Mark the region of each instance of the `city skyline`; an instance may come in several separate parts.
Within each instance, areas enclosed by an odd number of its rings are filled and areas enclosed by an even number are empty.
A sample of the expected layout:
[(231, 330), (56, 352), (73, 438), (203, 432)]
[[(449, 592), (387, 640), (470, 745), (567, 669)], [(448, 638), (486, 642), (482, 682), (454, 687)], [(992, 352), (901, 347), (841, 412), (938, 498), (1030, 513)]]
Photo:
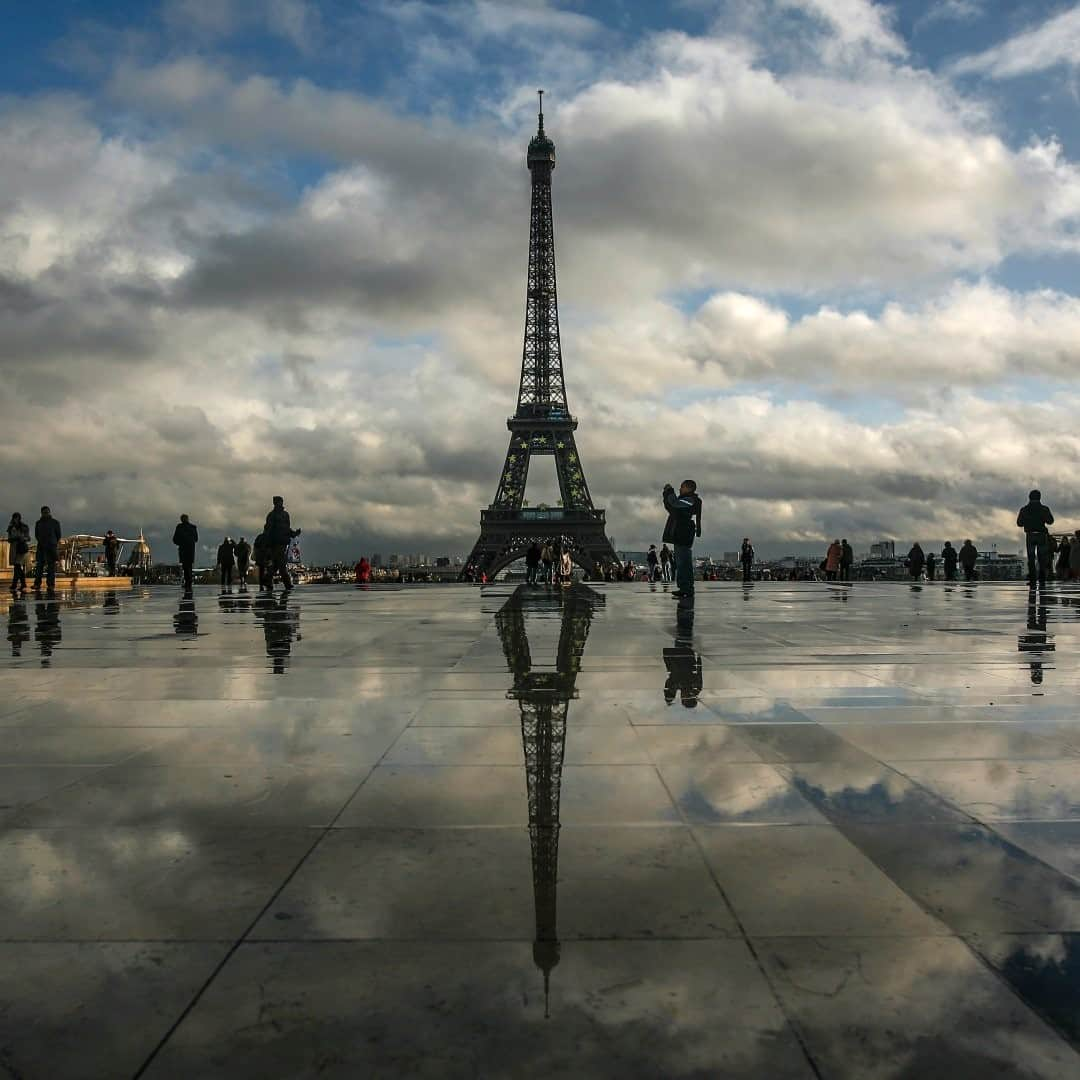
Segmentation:
[[(113, 0), (86, 19), (74, 3), (20, 13), (5, 41), (0, 124), (0, 343), (8, 376), (0, 406), (11, 462), (0, 483), (6, 505), (30, 518), (47, 501), (69, 531), (144, 530), (162, 562), (179, 512), (199, 523), (205, 545), (257, 530), (274, 493), (284, 494), (312, 562), (395, 551), (467, 552), (498, 473), (520, 368), (530, 182), (521, 157), (535, 122), (535, 88), (545, 86), (547, 127), (560, 149), (555, 221), (567, 386), (593, 493), (621, 550), (645, 549), (662, 531), (661, 484), (695, 476), (705, 499), (703, 550), (719, 554), (749, 533), (768, 555), (808, 552), (842, 534), (865, 545), (883, 537), (972, 536), (982, 549), (1016, 550), (1015, 514), (1031, 485), (1041, 486), (1063, 529), (1080, 525), (1076, 381), (1080, 356), (1080, 127), (1072, 95), (1080, 5), (1017, 4), (1005, 15), (976, 0), (876, 4), (863, 0), (771, 0), (683, 5), (514, 3), (372, 4), (171, 0), (151, 6)], [(554, 504), (551, 476), (537, 476), (527, 495)]]

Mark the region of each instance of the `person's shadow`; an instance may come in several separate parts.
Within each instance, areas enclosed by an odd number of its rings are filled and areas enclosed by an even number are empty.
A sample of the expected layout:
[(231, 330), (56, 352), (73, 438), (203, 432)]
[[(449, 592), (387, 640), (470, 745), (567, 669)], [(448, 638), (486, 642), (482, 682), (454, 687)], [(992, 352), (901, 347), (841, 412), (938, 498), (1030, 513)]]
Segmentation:
[(663, 648), (663, 659), (668, 675), (664, 688), (664, 697), (667, 704), (672, 705), (677, 696), (684, 708), (696, 708), (703, 685), (702, 660), (693, 648), (694, 604), (679, 602), (676, 614), (676, 623), (673, 646)]
[(1036, 588), (1030, 587), (1028, 597), (1026, 631), (1018, 635), (1018, 652), (1032, 654), (1029, 663), (1031, 684), (1041, 685), (1044, 677), (1043, 658), (1045, 654), (1056, 651), (1056, 645), (1051, 634), (1047, 633), (1048, 608), (1045, 603), (1039, 603)]

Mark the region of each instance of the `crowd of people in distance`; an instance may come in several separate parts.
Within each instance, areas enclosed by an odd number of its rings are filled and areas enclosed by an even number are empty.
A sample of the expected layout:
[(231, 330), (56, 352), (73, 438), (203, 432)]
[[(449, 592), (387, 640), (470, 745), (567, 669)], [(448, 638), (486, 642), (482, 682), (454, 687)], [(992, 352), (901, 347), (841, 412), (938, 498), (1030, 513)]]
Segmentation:
[[(247, 592), (247, 578), (250, 562), (253, 557), (258, 575), (259, 592), (273, 592), (274, 578), (279, 575), (286, 593), (292, 590), (293, 584), (287, 567), (288, 549), (293, 539), (301, 534), (301, 528), (293, 529), (282, 496), (273, 496), (273, 507), (266, 516), (264, 527), (250, 545), (243, 536), (236, 543), (227, 535), (217, 549), (216, 564), (220, 570), (222, 592), (231, 594), (234, 571), (239, 582), (240, 592)], [(188, 514), (181, 514), (171, 540), (177, 547), (185, 593), (193, 590), (193, 569), (199, 536), (197, 526), (190, 521)]]

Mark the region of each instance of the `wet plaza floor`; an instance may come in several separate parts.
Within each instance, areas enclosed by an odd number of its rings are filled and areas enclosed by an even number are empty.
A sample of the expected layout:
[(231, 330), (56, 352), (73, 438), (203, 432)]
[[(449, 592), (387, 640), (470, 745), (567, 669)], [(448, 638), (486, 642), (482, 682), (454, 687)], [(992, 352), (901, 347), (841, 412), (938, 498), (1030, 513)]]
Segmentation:
[(9, 604), (0, 685), (0, 1075), (24, 1078), (482, 1076), (853, 1077), (1080, 1077), (1080, 588), (1054, 585), (1035, 598), (1024, 586), (776, 585), (702, 585), (691, 608), (648, 586), (302, 588), (285, 600), (160, 589)]

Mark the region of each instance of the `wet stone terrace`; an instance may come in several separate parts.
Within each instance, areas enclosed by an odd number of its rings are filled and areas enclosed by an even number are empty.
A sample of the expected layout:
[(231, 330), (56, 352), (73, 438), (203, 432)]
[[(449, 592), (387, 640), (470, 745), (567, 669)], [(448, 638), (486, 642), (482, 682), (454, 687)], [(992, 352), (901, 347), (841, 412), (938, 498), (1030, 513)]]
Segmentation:
[(562, 590), (433, 586), (365, 591), (308, 585), (285, 600), (159, 590), (9, 605), (0, 683), (0, 1074), (29, 1078), (395, 1076), (1080, 1077), (1080, 589), (1057, 585), (1035, 598), (1022, 586), (811, 585), (703, 586), (692, 610), (647, 585)]

